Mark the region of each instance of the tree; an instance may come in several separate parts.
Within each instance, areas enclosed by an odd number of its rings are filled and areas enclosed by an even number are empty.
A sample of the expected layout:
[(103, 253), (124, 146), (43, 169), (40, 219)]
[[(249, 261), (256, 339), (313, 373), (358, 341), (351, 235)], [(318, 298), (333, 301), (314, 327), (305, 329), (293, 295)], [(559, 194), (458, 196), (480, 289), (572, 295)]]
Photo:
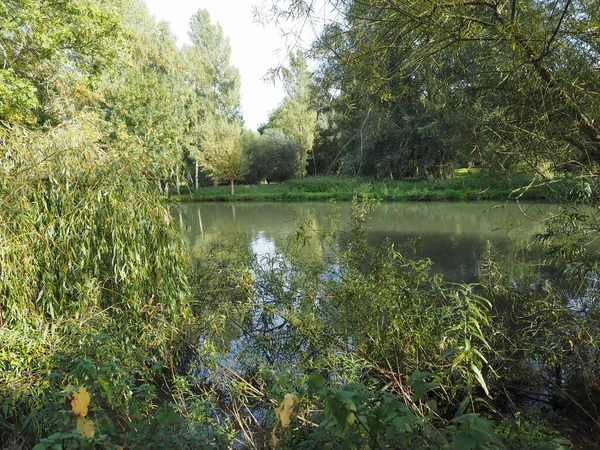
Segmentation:
[(241, 126), (235, 122), (231, 122), (224, 118), (216, 116), (204, 122), (202, 127), (201, 144), (203, 150), (199, 157), (199, 162), (202, 167), (214, 181), (219, 182), (229, 181), (231, 185), (231, 195), (234, 196), (234, 181), (242, 179), (245, 175), (247, 170), (241, 145)]
[(248, 166), (248, 172), (246, 178), (246, 182), (254, 184), (269, 179), (272, 172), (272, 159), (266, 153), (264, 150), (262, 135), (258, 132), (252, 130), (244, 129), (241, 136), (241, 145), (247, 160)]
[[(546, 162), (559, 163), (572, 160), (596, 163), (600, 160), (600, 123), (593, 118), (600, 116), (600, 106), (596, 99), (600, 81), (597, 69), (600, 52), (595, 35), (600, 7), (599, 0), (573, 0), (539, 1), (529, 0), (471, 1), (437, 0), (429, 3), (413, 0), (364, 2), (352, 0), (332, 1), (338, 12), (312, 47), (323, 62), (322, 83), (340, 101), (350, 117), (359, 110), (367, 111), (373, 106), (394, 110), (415, 92), (417, 101), (424, 100), (425, 114), (436, 118), (431, 124), (442, 131), (440, 136), (452, 157), (459, 160), (474, 151), (477, 157), (500, 167), (524, 168), (535, 171)], [(307, 18), (311, 13), (310, 2), (301, 1), (292, 3), (276, 2), (271, 10), (271, 19)]]
[(300, 155), (303, 151), (297, 141), (290, 139), (280, 128), (266, 128), (262, 134), (254, 132), (245, 132), (242, 141), (245, 156), (248, 162), (248, 181), (253, 182), (259, 182), (263, 180), (281, 182), (289, 179), (295, 176), (299, 170)]
[(238, 69), (230, 64), (231, 50), (229, 39), (224, 34), (220, 24), (214, 25), (210, 22), (209, 12), (200, 9), (191, 17), (189, 35), (193, 45), (185, 47), (184, 51), (187, 57), (195, 92), (202, 101), (204, 114), (208, 112), (226, 117), (230, 120), (241, 120), (240, 105), (240, 78)]
[(105, 79), (105, 107), (113, 132), (111, 136), (114, 145), (140, 145), (146, 148), (148, 167), (158, 177), (167, 180), (173, 173), (178, 177), (183, 152), (186, 118), (185, 100), (188, 94), (181, 68), (183, 61), (175, 46), (175, 41), (165, 24), (156, 25), (148, 15), (144, 5), (137, 5), (136, 9), (124, 11), (123, 23), (134, 36), (112, 71)]
[(224, 36), (222, 28), (219, 24), (213, 25), (210, 21), (209, 12), (200, 9), (191, 17), (189, 35), (192, 45), (184, 47), (189, 82), (193, 93), (189, 106), (190, 119), (189, 126), (193, 144), (190, 150), (190, 156), (195, 165), (195, 187), (198, 188), (198, 166), (200, 154), (203, 150), (200, 146), (198, 136), (200, 124), (214, 114), (223, 117), (231, 121), (241, 121), (240, 102), (240, 80), (239, 71), (230, 64), (231, 49), (228, 38)]
[[(153, 365), (168, 367), (174, 356), (185, 316), (189, 317), (188, 287), (182, 243), (173, 220), (156, 187), (153, 168), (159, 156), (170, 153), (172, 147), (179, 95), (175, 77), (168, 56), (177, 49), (169, 44), (168, 29), (134, 10), (146, 11), (137, 0), (8, 0), (0, 3), (0, 173), (0, 339), (2, 346), (0, 353), (0, 402), (3, 406), (0, 434), (3, 446), (21, 445), (29, 449), (46, 436), (50, 440), (68, 429), (57, 421), (56, 394), (70, 384), (87, 383), (99, 414), (94, 418), (99, 435), (128, 421), (133, 410), (140, 419), (139, 425), (154, 423), (155, 404), (152, 393), (140, 402), (129, 394), (139, 387), (154, 383), (147, 369)], [(91, 385), (108, 366), (112, 375), (124, 381), (97, 392)], [(67, 437), (43, 446), (80, 447), (82, 435)], [(101, 445), (118, 447), (136, 439), (115, 437)], [(168, 379), (160, 381), (168, 391)], [(139, 439), (133, 446), (145, 446)]]
[(283, 82), (286, 96), (282, 103), (276, 110), (272, 112), (269, 119), (268, 128), (281, 130), (287, 137), (296, 142), (301, 150), (297, 156), (297, 169), (296, 176), (305, 176), (308, 156), (313, 147), (315, 136), (317, 113), (311, 103), (310, 94), (310, 76), (303, 53), (298, 52), (290, 56), (290, 68), (283, 71)]
[(120, 40), (120, 29), (113, 1), (102, 2), (95, 0), (67, 0), (59, 2), (41, 2), (33, 0), (6, 0), (0, 6), (0, 50), (0, 121), (6, 124), (20, 124), (31, 127), (37, 125), (54, 126), (75, 116), (82, 106), (96, 103), (96, 94), (94, 86), (106, 65), (110, 64), (117, 52), (114, 44)]

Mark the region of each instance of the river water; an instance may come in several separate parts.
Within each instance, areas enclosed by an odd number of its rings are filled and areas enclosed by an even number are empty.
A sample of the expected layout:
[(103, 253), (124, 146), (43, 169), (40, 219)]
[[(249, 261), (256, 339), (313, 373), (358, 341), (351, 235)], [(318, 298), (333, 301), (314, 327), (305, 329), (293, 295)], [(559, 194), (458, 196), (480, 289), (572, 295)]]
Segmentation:
[[(504, 256), (518, 248), (524, 248), (530, 241), (533, 234), (543, 230), (542, 218), (554, 207), (546, 204), (524, 204), (492, 202), (464, 203), (391, 203), (378, 206), (372, 211), (368, 225), (370, 241), (375, 244), (388, 238), (402, 249), (415, 241), (416, 256), (432, 259), (435, 271), (443, 273), (448, 281), (471, 282), (476, 281), (478, 263), (488, 241), (492, 243), (498, 254)], [(320, 232), (331, 227), (334, 222), (331, 217), (339, 215), (341, 227), (347, 226), (350, 204), (341, 203), (334, 206), (327, 203), (194, 203), (180, 205), (175, 213), (185, 240), (192, 249), (198, 250), (208, 243), (221, 240), (242, 239), (258, 256), (272, 252), (303, 224), (307, 234)], [(343, 236), (337, 239), (337, 246), (344, 246)]]

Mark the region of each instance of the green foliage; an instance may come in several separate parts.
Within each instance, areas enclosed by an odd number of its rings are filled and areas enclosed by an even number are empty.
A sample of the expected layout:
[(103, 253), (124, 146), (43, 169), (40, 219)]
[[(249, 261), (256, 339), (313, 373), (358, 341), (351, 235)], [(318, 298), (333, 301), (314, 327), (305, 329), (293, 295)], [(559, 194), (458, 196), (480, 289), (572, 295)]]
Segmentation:
[[(190, 134), (199, 130), (198, 117), (224, 106), (215, 101), (201, 111), (197, 106), (207, 85), (193, 78), (207, 64), (206, 55), (195, 54), (193, 62), (177, 46), (166, 24), (157, 25), (144, 4), (136, 0), (99, 1), (91, 0), (50, 3), (31, 1), (3, 2), (0, 8), (2, 67), (0, 74), (0, 250), (0, 340), (0, 442), (39, 448), (155, 448), (226, 447), (226, 437), (208, 418), (212, 408), (193, 398), (189, 385), (176, 375), (193, 353), (200, 329), (192, 319), (187, 278), (187, 258), (168, 207), (161, 202), (159, 189), (172, 181), (179, 187)], [(92, 415), (85, 418), (87, 438), (75, 430), (74, 418), (64, 406), (69, 384), (80, 386), (84, 383), (92, 395)], [(227, 97), (235, 97), (237, 86), (234, 82)]]
[[(263, 136), (239, 137), (239, 73), (229, 65), (230, 47), (222, 32), (201, 9), (190, 21), (192, 46), (179, 50), (166, 24), (157, 25), (138, 0), (36, 2), (7, 0), (0, 5), (2, 64), (0, 77), (0, 442), (38, 448), (201, 448), (266, 443), (288, 448), (561, 448), (568, 444), (543, 424), (525, 425), (518, 414), (496, 408), (514, 383), (533, 387), (534, 401), (563, 405), (594, 418), (598, 402), (598, 334), (596, 224), (598, 141), (597, 62), (597, 1), (521, 2), (337, 2), (340, 22), (328, 25), (313, 50), (325, 61), (318, 75), (322, 90), (315, 95), (303, 53), (292, 53), (283, 77), (287, 98), (272, 115)], [(547, 264), (561, 275), (543, 278), (532, 270), (508, 271), (490, 246), (480, 260), (481, 286), (448, 284), (433, 272), (430, 261), (411, 258), (411, 248), (367, 244), (369, 208), (378, 201), (499, 198), (560, 198), (578, 205), (592, 204), (590, 212), (571, 208), (552, 218), (538, 241), (548, 249)], [(295, 174), (303, 177), (316, 134), (317, 106), (322, 156), (313, 154), (313, 166), (378, 178), (309, 178), (260, 188), (277, 199), (349, 199), (357, 193), (349, 228), (336, 234), (308, 220), (274, 253), (258, 261), (247, 252), (216, 244), (189, 265), (168, 207), (160, 202), (161, 187), (174, 183), (178, 189), (200, 161), (216, 180), (234, 181), (244, 175), (246, 161), (253, 165), (255, 179), (285, 180)], [(454, 177), (456, 163), (485, 163), (484, 170)], [(288, 19), (311, 12), (306, 2), (289, 3)], [(89, 412), (72, 406), (85, 387), (90, 396)], [(498, 297), (507, 302), (508, 317), (498, 317)], [(249, 186), (241, 198), (265, 196)], [(335, 252), (331, 239), (341, 239), (346, 250)]]
[[(19, 326), (13, 328), (13, 336), (18, 336), (35, 353), (45, 352), (42, 362), (35, 361), (24, 364), (16, 361), (3, 371), (8, 377), (1, 379), (0, 399), (4, 417), (13, 434), (3, 426), (0, 434), (6, 442), (19, 436), (29, 441), (40, 439), (35, 449), (53, 448), (63, 444), (67, 448), (116, 448), (123, 446), (158, 448), (187, 448), (191, 445), (205, 445), (211, 442), (225, 446), (225, 437), (206, 415), (210, 409), (196, 400), (181, 401), (192, 393), (177, 391), (169, 381), (160, 362), (162, 357), (148, 353), (154, 343), (152, 337), (145, 343), (139, 340), (134, 347), (122, 341), (128, 331), (114, 332), (124, 325), (120, 319), (98, 310), (92, 310), (82, 321), (65, 319), (53, 323), (61, 326), (59, 331), (47, 325), (34, 330)], [(87, 416), (94, 422), (94, 438), (83, 438), (75, 429), (76, 419), (67, 407), (70, 390), (69, 385), (86, 385), (91, 396), (90, 410)], [(28, 375), (18, 373), (19, 368), (28, 366), (40, 369)], [(8, 340), (6, 348), (10, 353), (16, 349), (15, 341)], [(160, 389), (169, 393), (170, 402), (161, 400)], [(67, 337), (80, 345), (65, 345), (64, 341)], [(168, 322), (163, 322), (161, 327), (168, 327)], [(157, 402), (163, 405), (156, 409)]]
[(349, 228), (335, 239), (342, 239), (345, 250), (337, 253), (329, 247), (332, 235), (320, 232), (314, 223), (301, 223), (297, 232), (278, 245), (280, 251), (256, 261), (245, 252), (226, 246), (214, 245), (200, 255), (195, 292), (206, 324), (200, 360), (194, 365), (202, 392), (232, 414), (244, 442), (251, 446), (268, 439), (279, 448), (327, 448), (332, 445), (342, 448), (472, 448), (567, 448), (550, 428), (516, 426), (495, 428), (493, 412), (506, 367), (498, 373), (493, 366), (505, 364), (511, 349), (505, 347), (508, 333), (487, 300), (476, 293), (476, 287), (448, 284), (431, 272), (430, 262), (408, 259), (409, 249), (402, 251), (386, 243), (372, 248), (366, 241), (366, 230), (371, 209), (368, 186), (363, 186), (362, 201), (355, 202)]
[(298, 145), (300, 150), (296, 156), (296, 162), (298, 169), (293, 175), (302, 177), (306, 175), (306, 168), (308, 155), (313, 146), (314, 137), (317, 114), (308, 104), (298, 99), (293, 98), (285, 100), (271, 115), (268, 129), (281, 130), (290, 140)]
[[(123, 445), (182, 448), (223, 439), (221, 433), (205, 421), (206, 416), (194, 416), (194, 404), (186, 401), (190, 391), (176, 390), (173, 378), (178, 360), (186, 354), (185, 337), (180, 328), (194, 335), (187, 298), (186, 257), (168, 208), (161, 202), (155, 182), (144, 173), (145, 165), (136, 152), (107, 152), (97, 143), (105, 137), (97, 130), (95, 116), (83, 116), (47, 133), (23, 131), (9, 135), (2, 158), (0, 257), (0, 338), (3, 343), (0, 353), (0, 437), (6, 442), (20, 438), (30, 443), (42, 438), (37, 448), (95, 448), (98, 444), (110, 449)], [(63, 407), (67, 384), (88, 386), (94, 400), (90, 417), (98, 431), (92, 439), (83, 437), (75, 430), (74, 419)], [(159, 388), (170, 393), (171, 402), (160, 401)], [(164, 405), (156, 411), (155, 405), (159, 401)]]
[[(383, 448), (436, 449), (448, 448), (465, 449), (496, 449), (503, 448), (500, 440), (495, 434), (491, 422), (474, 414), (460, 416), (450, 421), (445, 421), (434, 416), (424, 416), (417, 414), (395, 396), (385, 392), (374, 392), (359, 384), (351, 384), (340, 387), (330, 387), (320, 374), (310, 374), (307, 383), (307, 392), (303, 397), (295, 415), (298, 418), (308, 419), (316, 425), (310, 428), (301, 425), (300, 421), (293, 422), (293, 428), (283, 432), (278, 448), (326, 448), (333, 443), (343, 448)], [(307, 408), (308, 415), (304, 417), (305, 412), (301, 408), (314, 400), (323, 405), (319, 412)]]
[(188, 131), (189, 113), (186, 106), (192, 93), (186, 78), (184, 57), (177, 49), (175, 40), (165, 24), (157, 25), (149, 14), (145, 5), (134, 0), (120, 4), (119, 12), (124, 39), (119, 56), (104, 74), (100, 88), (102, 93), (101, 106), (106, 119), (110, 145), (118, 149), (126, 149), (130, 147), (143, 147), (147, 151), (144, 159), (148, 170), (154, 171), (163, 179), (167, 179), (173, 170), (178, 174), (187, 142), (185, 137)]
[(241, 144), (241, 129), (238, 123), (230, 122), (226, 119), (218, 117), (214, 117), (205, 122), (202, 128), (201, 143), (203, 150), (199, 157), (199, 162), (205, 172), (216, 182), (223, 182), (230, 181), (231, 185), (231, 195), (234, 196), (234, 181), (244, 178), (247, 170), (247, 166), (243, 151)]
[(32, 112), (38, 104), (36, 96), (35, 97), (36, 89), (32, 84), (16, 76), (13, 69), (2, 69), (0, 72), (0, 96), (2, 99), (0, 105), (0, 115), (5, 121), (21, 123), (33, 120)]
[[(399, 180), (387, 180), (368, 177), (332, 176), (321, 176), (291, 179), (279, 184), (244, 185), (238, 186), (235, 199), (239, 201), (316, 201), (333, 199), (347, 201), (352, 200), (354, 193), (361, 184), (368, 183), (370, 187), (370, 195), (382, 201), (469, 201), (492, 200), (505, 201), (508, 197), (523, 200), (559, 200), (568, 194), (568, 185), (552, 186), (543, 185), (527, 188), (532, 180), (530, 176), (517, 176), (510, 178), (496, 178), (485, 172), (458, 176), (450, 180), (423, 180), (419, 179)], [(257, 174), (266, 173), (276, 160), (267, 161), (263, 158), (261, 138), (257, 141), (245, 142), (250, 166), (249, 181), (255, 181), (252, 177)], [(176, 197), (181, 201), (227, 201), (231, 199), (227, 189), (220, 187), (207, 187), (198, 192)], [(272, 133), (268, 131), (264, 135)]]
[[(184, 46), (183, 51), (185, 66), (185, 85), (189, 86), (190, 92), (186, 106), (186, 120), (191, 145), (187, 152), (188, 162), (195, 164), (194, 183), (197, 190), (199, 185), (198, 165), (202, 160), (204, 152), (214, 153), (214, 139), (209, 139), (208, 147), (204, 148), (206, 144), (206, 128), (223, 128), (223, 124), (219, 125), (219, 121), (224, 122), (237, 123), (241, 122), (240, 101), (240, 76), (238, 70), (230, 64), (231, 49), (228, 38), (224, 36), (221, 26), (212, 24), (207, 10), (198, 10), (191, 18), (188, 34), (192, 42), (192, 46)], [(230, 181), (230, 176), (218, 175), (225, 178), (217, 181)], [(209, 175), (215, 180), (214, 174), (209, 170)], [(236, 176), (242, 179), (241, 173)], [(215, 158), (210, 154), (209, 159)], [(242, 151), (236, 148), (236, 152)]]
[(231, 49), (229, 40), (224, 34), (220, 24), (214, 25), (210, 22), (209, 12), (200, 9), (192, 17), (188, 34), (193, 45), (183, 49), (190, 66), (190, 74), (193, 78), (194, 91), (201, 108), (198, 112), (203, 117), (207, 114), (217, 114), (233, 121), (240, 120), (239, 104), (240, 100), (240, 76), (238, 70), (230, 64)]
[[(320, 63), (312, 82), (320, 89), (315, 98), (320, 115), (320, 138), (314, 154), (324, 156), (316, 165), (324, 174), (334, 171), (349, 174), (399, 178), (409, 176), (451, 177), (457, 164), (477, 163), (496, 171), (515, 170), (537, 174), (540, 181), (547, 181), (566, 167), (579, 167), (581, 174), (589, 171), (600, 155), (597, 96), (599, 79), (592, 62), (598, 59), (598, 45), (593, 37), (598, 25), (598, 1), (563, 0), (554, 2), (523, 1), (471, 2), (409, 0), (398, 2), (342, 0), (327, 2), (337, 13), (327, 18), (320, 36), (312, 44), (311, 53)], [(303, 23), (324, 20), (309, 1), (271, 3), (262, 16), (267, 22), (280, 23), (291, 18)]]
[(10, 0), (0, 5), (0, 23), (4, 33), (0, 38), (2, 69), (0, 80), (0, 90), (3, 99), (0, 111), (0, 120), (6, 124), (46, 123), (55, 125), (66, 118), (70, 118), (82, 103), (87, 105), (87, 99), (105, 64), (110, 63), (116, 55), (114, 44), (119, 38), (119, 22), (113, 2), (98, 2), (94, 0), (57, 2), (46, 5), (36, 1), (14, 1)]
[[(505, 388), (506, 395), (513, 401), (524, 402), (522, 395), (533, 401), (536, 406), (549, 408), (560, 407), (562, 419), (554, 419), (576, 430), (583, 430), (588, 419), (594, 424), (600, 385), (598, 377), (598, 307), (596, 285), (594, 247), (589, 245), (594, 234), (591, 218), (583, 213), (584, 209), (576, 210), (569, 208), (561, 212), (555, 211), (546, 222), (546, 231), (538, 235), (535, 243), (529, 243), (526, 248), (516, 248), (508, 255), (499, 255), (490, 244), (480, 262), (480, 277), (486, 292), (499, 310), (504, 310), (502, 320), (508, 326), (504, 346), (517, 357), (506, 360), (499, 380)], [(530, 431), (521, 427), (515, 439), (519, 440)], [(531, 264), (532, 253), (541, 264)]]
[(137, 315), (143, 314), (144, 306), (154, 302), (168, 314), (179, 313), (181, 295), (185, 293), (185, 280), (180, 271), (183, 257), (168, 210), (162, 205), (149, 180), (144, 177), (135, 154), (106, 153), (96, 144), (101, 137), (96, 129), (92, 117), (83, 117), (47, 134), (35, 133), (11, 136), (10, 146), (2, 160), (3, 175), (0, 188), (3, 203), (2, 228), (2, 241), (9, 244), (0, 257), (0, 265), (3, 275), (0, 287), (0, 321), (8, 324), (22, 320), (83, 314), (88, 307), (115, 308)]
[(277, 128), (272, 129), (268, 127), (263, 134), (258, 134), (252, 137), (248, 136), (243, 143), (244, 151), (248, 159), (248, 181), (256, 183), (265, 180), (272, 182), (280, 182), (288, 180), (294, 177), (298, 172), (300, 165), (299, 160), (302, 150), (297, 142), (291, 139), (281, 130)]
[(517, 413), (514, 418), (507, 423), (501, 424), (497, 427), (497, 433), (504, 441), (509, 449), (516, 449), (529, 447), (538, 450), (557, 450), (569, 448), (570, 444), (568, 440), (561, 438), (557, 432), (541, 424), (537, 424), (532, 420), (534, 412), (523, 414)]
[[(310, 100), (310, 76), (304, 54), (299, 51), (290, 55), (290, 68), (284, 70), (283, 77), (284, 88), (287, 95), (279, 107), (270, 114), (267, 130), (280, 130), (291, 143), (295, 144), (296, 149), (293, 161), (295, 168), (294, 176), (305, 177), (308, 156), (312, 149), (314, 144), (317, 117), (317, 113)], [(276, 135), (269, 135), (267, 142), (277, 139)], [(285, 148), (280, 144), (276, 144), (281, 149)], [(284, 147), (290, 148), (289, 144)], [(282, 172), (287, 175), (286, 171)]]
[[(411, 249), (395, 248), (386, 243), (372, 249), (366, 242), (370, 206), (357, 203), (351, 214), (352, 226), (337, 237), (345, 251), (335, 253), (327, 244), (331, 236), (311, 221), (302, 224), (288, 242), (278, 243), (279, 253), (254, 262), (245, 255), (236, 265), (234, 252), (229, 247), (209, 255), (228, 262), (224, 271), (212, 261), (199, 273), (216, 272), (221, 276), (213, 278), (222, 288), (210, 288), (211, 305), (226, 303), (225, 292), (234, 290), (238, 279), (251, 280), (239, 286), (233, 308), (212, 306), (219, 313), (204, 316), (215, 326), (203, 346), (201, 385), (232, 396), (225, 407), (234, 409), (237, 423), (251, 441), (272, 431), (281, 448), (326, 446), (328, 436), (340, 446), (374, 448), (373, 435), (383, 443), (379, 446), (409, 446), (393, 438), (414, 440), (416, 448), (477, 447), (491, 437), (498, 448), (564, 448), (569, 445), (544, 420), (558, 415), (539, 411), (532, 427), (510, 417), (519, 407), (530, 408), (529, 398), (537, 405), (559, 405), (567, 409), (569, 417), (589, 417), (593, 421), (598, 395), (597, 306), (593, 246), (584, 250), (579, 246), (596, 235), (584, 213), (553, 217), (543, 239), (553, 243), (554, 259), (548, 259), (555, 269), (572, 263), (578, 270), (553, 272), (521, 260), (523, 248), (499, 256), (490, 244), (481, 258), (480, 271), (481, 287), (448, 284), (434, 275), (428, 262), (411, 259)], [(393, 428), (379, 413), (382, 392), (388, 393), (398, 411), (411, 411), (410, 432)], [(290, 186), (319, 189), (328, 184), (324, 178), (291, 181)], [(255, 410), (263, 410), (265, 403), (277, 408), (269, 421), (251, 419)], [(365, 199), (373, 198), (375, 183), (364, 179), (359, 191)], [(315, 389), (316, 377), (322, 377), (330, 391)], [(280, 409), (286, 394), (296, 399), (288, 409)], [(473, 414), (480, 413), (500, 426), (497, 433), (487, 421)], [(559, 425), (579, 426), (571, 418)], [(251, 408), (248, 415), (239, 409), (239, 404)], [(394, 430), (385, 435), (386, 426)], [(430, 436), (442, 436), (438, 442)]]

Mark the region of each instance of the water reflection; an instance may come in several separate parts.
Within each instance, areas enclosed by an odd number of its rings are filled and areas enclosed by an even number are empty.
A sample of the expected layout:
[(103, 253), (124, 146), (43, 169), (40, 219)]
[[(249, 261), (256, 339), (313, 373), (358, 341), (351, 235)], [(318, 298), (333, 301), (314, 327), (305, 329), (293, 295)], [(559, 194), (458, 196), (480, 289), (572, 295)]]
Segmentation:
[(250, 247), (253, 253), (259, 261), (266, 256), (273, 255), (276, 251), (276, 246), (274, 241), (268, 238), (260, 231), (250, 244)]
[[(516, 248), (525, 246), (533, 233), (543, 231), (540, 219), (551, 209), (550, 205), (525, 205), (509, 204), (499, 209), (496, 203), (407, 203), (385, 204), (375, 209), (371, 215), (368, 239), (373, 244), (378, 244), (387, 238), (404, 251), (414, 247), (416, 257), (430, 258), (434, 263), (434, 270), (443, 273), (448, 280), (470, 282), (475, 280), (478, 263), (488, 241), (492, 242), (499, 255), (506, 256)], [(304, 224), (303, 233), (313, 235), (330, 228), (335, 222), (332, 216), (339, 215), (341, 225), (348, 223), (350, 204), (340, 204), (335, 207), (326, 203), (242, 203), (238, 204), (218, 203), (181, 204), (178, 214), (184, 237), (190, 247), (197, 251), (212, 241), (241, 239), (260, 257), (270, 254), (282, 245), (286, 237), (297, 231), (299, 226)], [(336, 239), (336, 244), (342, 248), (346, 243), (341, 233)]]

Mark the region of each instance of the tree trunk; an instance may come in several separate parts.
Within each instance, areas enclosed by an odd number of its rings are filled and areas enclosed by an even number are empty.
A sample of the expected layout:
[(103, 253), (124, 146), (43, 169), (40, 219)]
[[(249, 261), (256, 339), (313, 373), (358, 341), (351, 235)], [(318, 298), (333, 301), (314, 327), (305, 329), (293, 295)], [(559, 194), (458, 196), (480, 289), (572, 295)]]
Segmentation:
[(197, 161), (195, 163), (195, 190), (198, 191), (199, 185), (199, 165)]
[(230, 179), (231, 189), (231, 196), (234, 196), (234, 179), (232, 178)]

